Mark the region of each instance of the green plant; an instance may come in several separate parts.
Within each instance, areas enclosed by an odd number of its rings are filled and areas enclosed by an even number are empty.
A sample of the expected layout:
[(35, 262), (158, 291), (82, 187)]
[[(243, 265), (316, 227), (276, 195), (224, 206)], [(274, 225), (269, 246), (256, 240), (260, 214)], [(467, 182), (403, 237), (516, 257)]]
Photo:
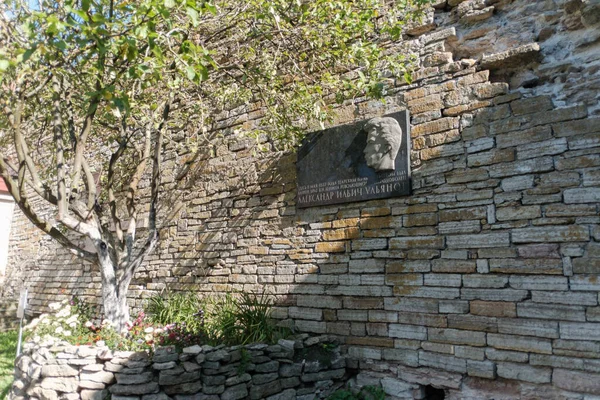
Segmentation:
[(238, 375), (242, 375), (246, 372), (251, 360), (251, 358), (250, 354), (246, 348), (241, 348), (240, 351), (241, 352), (240, 363), (237, 369), (237, 371)]
[(221, 298), (209, 301), (207, 309), (207, 331), (212, 341), (231, 345), (261, 342), (271, 343), (284, 336), (286, 332), (276, 327), (271, 319), (271, 314), (273, 303), (273, 299), (264, 294), (259, 295), (244, 293), (240, 293), (238, 297), (228, 294)]
[(0, 399), (5, 399), (9, 391), (13, 381), (14, 367), (18, 335), (17, 331), (1, 332), (0, 335)]
[(385, 393), (381, 387), (371, 386), (364, 386), (358, 392), (354, 392), (350, 390), (346, 389), (342, 389), (338, 390), (328, 397), (327, 400), (385, 400)]
[(184, 327), (186, 331), (195, 334), (200, 333), (204, 327), (204, 304), (197, 294), (192, 292), (178, 292), (174, 293), (166, 292), (161, 292), (163, 293), (150, 297), (147, 301), (144, 309), (151, 323), (165, 326), (171, 324), (177, 324)]

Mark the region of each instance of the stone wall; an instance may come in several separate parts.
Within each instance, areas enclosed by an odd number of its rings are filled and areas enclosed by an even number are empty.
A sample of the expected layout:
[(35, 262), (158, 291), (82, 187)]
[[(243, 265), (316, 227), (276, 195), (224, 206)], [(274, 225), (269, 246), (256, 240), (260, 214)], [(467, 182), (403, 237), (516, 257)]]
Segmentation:
[[(253, 141), (235, 135), (236, 128), (260, 126), (261, 112), (244, 106), (215, 116), (223, 137), (199, 166), (193, 191), (180, 194), (188, 206), (176, 224), (161, 232), (162, 243), (136, 276), (131, 287), (131, 305), (141, 307), (144, 298), (164, 290), (193, 290), (208, 294), (232, 291), (266, 291), (278, 296), (277, 319), (299, 331), (340, 336), (364, 373), (358, 377), (382, 382), (387, 376), (407, 383), (443, 387), (450, 398), (583, 398), (588, 394), (600, 394), (600, 207), (600, 109), (598, 99), (600, 84), (600, 12), (596, 1), (441, 1), (419, 26), (412, 27), (400, 49), (418, 53), (420, 66), (411, 85), (399, 82), (389, 90), (386, 103), (357, 99), (339, 107), (336, 125), (408, 108), (411, 115), (412, 137), (413, 196), (308, 209), (295, 209), (295, 154), (257, 151)], [(35, 310), (41, 311), (47, 302), (74, 292), (93, 299), (100, 289), (97, 271), (71, 267), (43, 240), (46, 256), (16, 250), (31, 245), (24, 222), (17, 220), (11, 256), (12, 265), (33, 289)], [(5, 288), (18, 287), (18, 279), (6, 280)]]
[(332, 343), (327, 336), (309, 338), (305, 336), (299, 340), (281, 340), (275, 345), (258, 344), (232, 347), (190, 346), (179, 352), (173, 346), (159, 347), (151, 355), (146, 352), (111, 351), (104, 347), (74, 346), (49, 339), (37, 344), (26, 342), (23, 354), (17, 357), (15, 379), (9, 399), (15, 400), (30, 398), (45, 400), (61, 399), (102, 400), (111, 395), (113, 399), (142, 400), (235, 400), (239, 399), (308, 400), (326, 397), (342, 385), (346, 379), (346, 360), (340, 353), (340, 348)]

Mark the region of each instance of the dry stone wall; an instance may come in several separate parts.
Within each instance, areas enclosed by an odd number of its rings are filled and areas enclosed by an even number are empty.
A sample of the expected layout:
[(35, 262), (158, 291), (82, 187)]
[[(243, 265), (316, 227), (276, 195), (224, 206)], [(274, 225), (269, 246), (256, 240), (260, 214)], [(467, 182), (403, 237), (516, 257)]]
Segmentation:
[(331, 342), (327, 336), (309, 337), (294, 340), (281, 340), (275, 345), (257, 344), (227, 348), (223, 346), (191, 346), (178, 351), (174, 346), (158, 347), (151, 355), (147, 352), (112, 351), (104, 347), (76, 346), (50, 339), (37, 343), (30, 342), (26, 344), (23, 354), (17, 357), (15, 379), (8, 399), (15, 400), (34, 398), (45, 400), (102, 400), (107, 398), (127, 400), (228, 400), (250, 399), (289, 400), (311, 400), (326, 397), (342, 385), (346, 378), (346, 359), (340, 355), (340, 348)]
[[(401, 49), (419, 53), (419, 67), (410, 86), (399, 81), (389, 91), (386, 103), (357, 99), (340, 107), (335, 125), (406, 109), (411, 113), (413, 196), (308, 209), (295, 208), (295, 154), (259, 152), (251, 141), (235, 135), (236, 128), (260, 126), (261, 111), (243, 107), (217, 115), (216, 128), (222, 129), (223, 139), (214, 145), (214, 156), (203, 159), (192, 191), (181, 194), (188, 205), (178, 222), (161, 233), (161, 244), (135, 277), (131, 290), (131, 305), (141, 307), (143, 299), (164, 289), (193, 290), (208, 294), (236, 291), (265, 291), (277, 296), (276, 318), (299, 331), (340, 336), (362, 372), (357, 379), (361, 383), (400, 379), (408, 385), (433, 385), (447, 390), (447, 398), (503, 398), (588, 399), (600, 394), (600, 111), (600, 6), (594, 1), (514, 1), (452, 0), (439, 2), (419, 26), (412, 27)], [(93, 297), (99, 292), (97, 272), (68, 268), (53, 256), (36, 260), (36, 254), (12, 268), (23, 268), (35, 295), (34, 303), (38, 310), (62, 291)], [(24, 242), (15, 237), (11, 259), (24, 256), (17, 249)], [(4, 286), (17, 287), (13, 279)]]

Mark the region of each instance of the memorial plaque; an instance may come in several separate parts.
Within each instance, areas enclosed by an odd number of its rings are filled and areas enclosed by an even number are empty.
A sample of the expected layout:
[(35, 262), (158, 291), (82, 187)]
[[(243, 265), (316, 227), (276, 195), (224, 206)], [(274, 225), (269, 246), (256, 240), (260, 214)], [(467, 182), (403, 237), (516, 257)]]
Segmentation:
[(410, 127), (408, 110), (382, 116), (309, 134), (302, 143), (297, 155), (297, 207), (307, 207), (403, 196), (411, 194), (410, 151)]

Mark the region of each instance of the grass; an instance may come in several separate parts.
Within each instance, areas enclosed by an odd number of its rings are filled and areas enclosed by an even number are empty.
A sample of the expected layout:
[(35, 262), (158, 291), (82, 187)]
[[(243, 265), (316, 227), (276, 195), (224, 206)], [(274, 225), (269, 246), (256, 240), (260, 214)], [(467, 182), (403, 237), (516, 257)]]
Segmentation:
[(11, 331), (7, 332), (0, 332), (0, 399), (5, 399), (9, 391), (13, 380), (14, 362), (16, 351), (18, 335), (17, 331)]

